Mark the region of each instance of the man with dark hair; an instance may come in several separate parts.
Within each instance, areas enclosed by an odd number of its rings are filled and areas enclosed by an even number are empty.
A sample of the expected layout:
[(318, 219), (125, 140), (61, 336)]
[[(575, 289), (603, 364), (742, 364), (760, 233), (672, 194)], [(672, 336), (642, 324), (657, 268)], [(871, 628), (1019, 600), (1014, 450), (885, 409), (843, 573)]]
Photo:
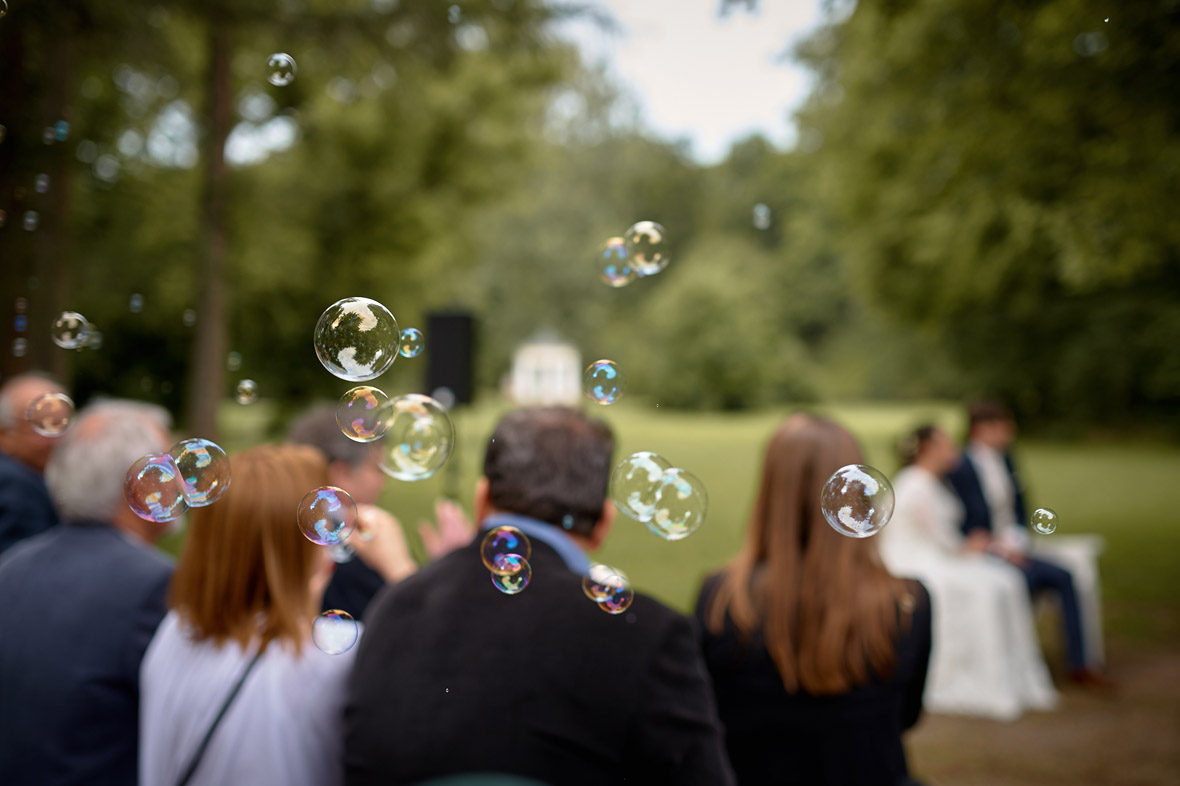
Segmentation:
[(1100, 685), (1106, 682), (1089, 667), (1092, 661), (1087, 652), (1078, 595), (1070, 572), (1053, 563), (1030, 555), (1031, 540), (1027, 525), (1027, 514), (1022, 486), (1016, 474), (1009, 449), (1015, 435), (1015, 422), (1009, 410), (997, 402), (981, 401), (968, 406), (969, 437), (958, 466), (948, 474), (948, 480), (964, 504), (965, 512), (963, 531), (969, 538), (978, 538), (984, 532), (990, 541), (989, 550), (1010, 562), (1024, 573), (1030, 592), (1034, 595), (1046, 590), (1054, 592), (1060, 599), (1065, 639), (1071, 679), (1081, 684)]
[(608, 615), (583, 593), (582, 579), (591, 565), (586, 555), (604, 542), (616, 513), (607, 498), (613, 439), (605, 425), (568, 408), (514, 411), (503, 418), (490, 439), (475, 494), (475, 516), (483, 530), (510, 524), (531, 539), (531, 583), (517, 595), (499, 593), (481, 559), (481, 537), (379, 594), (371, 607), (353, 674), (346, 711), (345, 780), (351, 786), (411, 784), (449, 775), (480, 773), (523, 776), (556, 786), (619, 783), (725, 786), (734, 782), (725, 754), (714, 702), (690, 621), (641, 594), (623, 615)]

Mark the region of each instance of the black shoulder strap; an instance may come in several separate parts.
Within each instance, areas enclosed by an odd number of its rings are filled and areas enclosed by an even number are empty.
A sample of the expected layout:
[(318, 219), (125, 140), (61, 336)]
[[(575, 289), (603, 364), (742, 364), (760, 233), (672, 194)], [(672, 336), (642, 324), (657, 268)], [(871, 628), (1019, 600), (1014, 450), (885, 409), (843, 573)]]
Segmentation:
[(204, 754), (213, 734), (241, 689), (248, 676), (262, 655), (261, 649), (248, 663), (234, 686), (228, 695), (204, 736), (178, 782), (176, 786), (186, 786), (193, 776)]

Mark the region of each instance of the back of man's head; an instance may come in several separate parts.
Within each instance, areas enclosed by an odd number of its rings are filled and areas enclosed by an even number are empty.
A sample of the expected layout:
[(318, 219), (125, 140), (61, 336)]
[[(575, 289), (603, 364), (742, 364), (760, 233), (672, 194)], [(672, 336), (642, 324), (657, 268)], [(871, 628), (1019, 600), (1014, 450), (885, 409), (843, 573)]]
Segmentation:
[(38, 434), (34, 431), (25, 416), (29, 404), (40, 395), (50, 392), (63, 392), (61, 387), (49, 376), (38, 372), (32, 372), (8, 378), (0, 387), (0, 451), (23, 463), (39, 473), (44, 469), (54, 446), (55, 439)]
[(353, 441), (343, 433), (336, 419), (336, 406), (328, 403), (313, 406), (297, 417), (290, 427), (288, 434), (288, 441), (295, 444), (308, 445), (317, 448), (326, 456), (330, 463), (341, 461), (352, 467), (357, 467), (369, 459), (373, 451), (372, 444)]
[(57, 445), (45, 472), (45, 480), (59, 514), (63, 520), (93, 520), (112, 522), (120, 511), (126, 508), (123, 493), (125, 475), (132, 464), (148, 453), (168, 450), (169, 415), (162, 407), (125, 400), (107, 400), (94, 403), (83, 409)]
[(544, 521), (576, 534), (589, 536), (602, 516), (612, 468), (613, 437), (606, 424), (570, 408), (548, 407), (513, 411), (501, 419), (488, 444), (484, 462), (484, 474), (487, 479), (489, 501), (495, 509)]

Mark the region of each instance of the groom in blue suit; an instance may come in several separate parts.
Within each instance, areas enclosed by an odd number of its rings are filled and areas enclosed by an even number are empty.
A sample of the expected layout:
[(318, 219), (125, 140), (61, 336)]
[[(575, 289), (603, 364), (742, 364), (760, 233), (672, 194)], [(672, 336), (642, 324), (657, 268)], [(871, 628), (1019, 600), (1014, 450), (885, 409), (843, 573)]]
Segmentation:
[(1024, 572), (1031, 595), (1048, 589), (1060, 597), (1071, 680), (1086, 685), (1101, 685), (1106, 681), (1088, 668), (1078, 599), (1071, 574), (1060, 566), (1031, 556), (1024, 495), (1008, 450), (1015, 435), (1015, 422), (1007, 408), (993, 402), (978, 402), (969, 408), (970, 429), (968, 442), (959, 465), (948, 475), (949, 482), (963, 502), (965, 513), (963, 532), (969, 536), (978, 531), (988, 532), (991, 544), (989, 550), (1010, 562)]

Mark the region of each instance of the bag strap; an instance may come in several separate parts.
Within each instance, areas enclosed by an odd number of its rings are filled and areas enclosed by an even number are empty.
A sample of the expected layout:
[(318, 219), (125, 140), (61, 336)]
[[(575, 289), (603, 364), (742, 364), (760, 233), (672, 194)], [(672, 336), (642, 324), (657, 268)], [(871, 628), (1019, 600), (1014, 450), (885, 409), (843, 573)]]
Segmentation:
[(216, 729), (241, 689), (245, 681), (262, 655), (262, 651), (258, 651), (248, 663), (227, 697), (205, 734), (179, 780), (176, 786), (186, 786), (193, 776)]

